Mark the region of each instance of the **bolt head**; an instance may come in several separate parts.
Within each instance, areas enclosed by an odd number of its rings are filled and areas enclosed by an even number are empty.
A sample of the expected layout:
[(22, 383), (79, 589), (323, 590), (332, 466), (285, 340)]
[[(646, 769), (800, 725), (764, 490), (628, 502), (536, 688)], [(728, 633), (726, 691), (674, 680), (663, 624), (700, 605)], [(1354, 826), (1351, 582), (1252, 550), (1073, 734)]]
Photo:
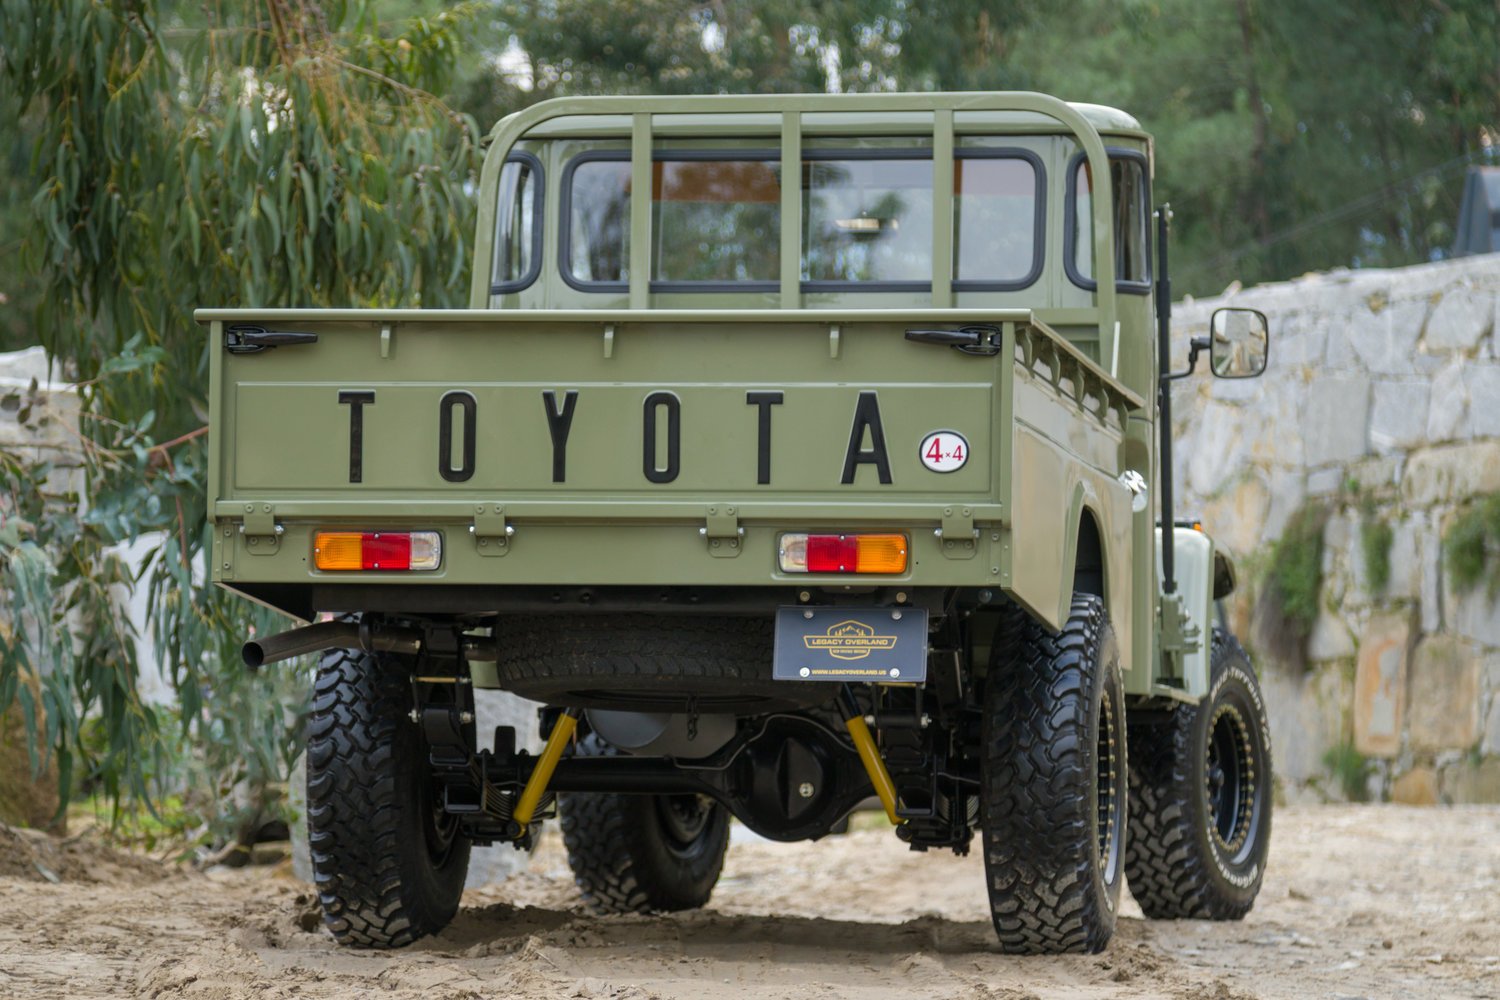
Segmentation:
[(800, 796), (805, 799), (811, 799), (815, 793), (815, 788), (813, 784), (809, 782), (804, 782), (799, 785), (798, 791)]
[(806, 678), (810, 676), (810, 668), (806, 667), (802, 667), (799, 671), (799, 676)]
[(899, 668), (892, 667), (889, 671), (889, 676), (894, 679), (900, 677), (900, 672)]

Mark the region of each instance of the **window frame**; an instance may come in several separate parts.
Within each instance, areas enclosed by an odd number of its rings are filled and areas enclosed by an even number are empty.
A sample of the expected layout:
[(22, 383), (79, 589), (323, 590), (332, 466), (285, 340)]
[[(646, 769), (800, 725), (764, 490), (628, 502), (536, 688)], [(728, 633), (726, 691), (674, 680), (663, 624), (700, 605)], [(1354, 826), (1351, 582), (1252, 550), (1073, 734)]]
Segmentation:
[[(571, 270), (571, 215), (574, 171), (587, 162), (630, 162), (631, 156), (629, 149), (613, 150), (587, 150), (574, 155), (564, 166), (560, 181), (558, 269), (564, 283), (574, 290), (585, 292), (628, 292), (629, 280), (591, 281), (578, 278)], [(769, 162), (780, 163), (780, 150), (765, 148), (731, 149), (653, 150), (651, 162)], [(777, 292), (780, 282), (773, 279), (738, 282), (713, 280), (694, 281), (648, 279), (648, 291), (661, 293), (722, 292)]]
[(508, 281), (498, 282), (494, 280), (494, 267), (499, 263), (499, 185), (497, 179), (496, 194), (496, 231), (491, 234), (492, 248), (490, 295), (511, 294), (526, 290), (540, 278), (544, 249), (545, 213), (545, 171), (539, 156), (524, 150), (513, 150), (507, 157), (502, 167), (514, 163), (524, 164), (532, 170), (535, 180), (533, 199), (533, 224), (531, 238), (531, 260), (527, 269), (520, 278)]
[[(1154, 280), (1151, 227), (1150, 223), (1152, 198), (1149, 157), (1142, 151), (1123, 147), (1106, 146), (1105, 152), (1109, 161), (1128, 161), (1138, 163), (1141, 170), (1142, 216), (1146, 240), (1144, 259), (1144, 277), (1140, 280), (1115, 279), (1116, 292), (1135, 295), (1148, 295), (1152, 293)], [(1079, 166), (1086, 160), (1086, 153), (1080, 150), (1069, 159), (1066, 171), (1063, 240), (1064, 270), (1069, 280), (1076, 286), (1086, 291), (1098, 292), (1098, 281), (1081, 275), (1076, 266), (1077, 177)]]
[[(949, 278), (954, 292), (981, 291), (1017, 292), (1035, 286), (1045, 268), (1047, 200), (1047, 172), (1041, 155), (1023, 147), (954, 147), (953, 159), (1018, 159), (1031, 164), (1036, 182), (1033, 234), (1033, 258), (1031, 270), (1021, 279), (1002, 281)], [(571, 270), (573, 172), (589, 162), (631, 162), (629, 149), (579, 151), (563, 165), (559, 185), (557, 268), (564, 283), (573, 290), (589, 293), (617, 293), (629, 291), (629, 280), (593, 281), (578, 278)], [(896, 148), (803, 148), (801, 162), (847, 160), (932, 160), (931, 148), (900, 147)], [(769, 148), (725, 149), (652, 150), (652, 163), (668, 161), (724, 162), (745, 161), (781, 161), (780, 149)], [(780, 291), (780, 281), (673, 281), (649, 279), (648, 290), (653, 293), (730, 292), (767, 293)], [(931, 280), (893, 281), (799, 280), (800, 293), (853, 291), (882, 292), (931, 292), (933, 284)], [(798, 234), (799, 256), (807, 221), (805, 217), (799, 219), (804, 231)], [(952, 267), (957, 271), (957, 256), (952, 257)], [(949, 209), (956, 210), (957, 202), (954, 198)]]
[[(1020, 147), (968, 147), (956, 146), (954, 150), (954, 162), (965, 159), (1020, 159), (1032, 165), (1036, 183), (1034, 201), (1033, 238), (1033, 257), (1031, 269), (1021, 278), (1009, 280), (961, 279), (957, 277), (959, 258), (957, 252), (952, 255), (951, 287), (954, 292), (975, 291), (992, 291), (1009, 292), (1025, 290), (1037, 283), (1045, 268), (1047, 197), (1047, 173), (1041, 156), (1034, 151)], [(953, 198), (954, 212), (953, 231), (956, 238), (959, 222), (957, 212), (959, 204), (956, 192)]]

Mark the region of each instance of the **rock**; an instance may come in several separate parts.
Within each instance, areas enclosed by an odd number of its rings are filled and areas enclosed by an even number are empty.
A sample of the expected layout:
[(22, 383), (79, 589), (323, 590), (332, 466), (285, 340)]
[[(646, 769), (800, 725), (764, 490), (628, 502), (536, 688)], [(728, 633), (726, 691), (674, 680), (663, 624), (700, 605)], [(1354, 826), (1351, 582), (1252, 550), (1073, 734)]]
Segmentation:
[(1338, 492), (1343, 485), (1345, 479), (1342, 467), (1337, 466), (1331, 466), (1308, 472), (1306, 492), (1308, 496), (1325, 496)]
[(1296, 792), (1325, 777), (1324, 758), (1331, 747), (1342, 741), (1350, 691), (1345, 672), (1339, 669), (1312, 669), (1301, 675), (1273, 668), (1262, 670), (1261, 682), (1268, 709), (1268, 720), (1274, 749), (1276, 777), (1289, 792)]
[(1436, 521), (1427, 519), (1419, 513), (1411, 521), (1416, 524), (1416, 517), (1423, 517), (1420, 529), (1420, 592), (1421, 628), (1424, 633), (1435, 633), (1441, 630), (1443, 619), (1443, 598), (1445, 591), (1443, 576), (1441, 536)]
[(1268, 541), (1268, 534), (1264, 528), (1271, 501), (1270, 494), (1265, 484), (1258, 477), (1250, 476), (1238, 482), (1230, 491), (1203, 504), (1201, 510), (1204, 522), (1217, 544), (1234, 554), (1243, 556), (1255, 551)]
[(1408, 656), (1412, 638), (1412, 622), (1409, 614), (1386, 614), (1374, 616), (1364, 631), (1359, 646), (1354, 692), (1353, 727), (1355, 749), (1368, 756), (1394, 758), (1400, 750)]
[(1210, 405), (1202, 414), (1194, 430), (1191, 449), (1184, 454), (1186, 461), (1186, 485), (1188, 489), (1202, 495), (1212, 495), (1220, 492), (1229, 480), (1243, 471), (1250, 444), (1247, 422), (1248, 413), (1236, 407)]
[(1417, 599), (1421, 588), (1421, 572), (1420, 541), (1425, 523), (1419, 514), (1411, 518), (1400, 521), (1393, 526), (1393, 535), (1389, 553), (1389, 575), (1386, 588), (1379, 596), (1387, 601), (1394, 598)]
[(1369, 442), (1376, 451), (1385, 452), (1408, 448), (1425, 443), (1431, 387), (1424, 382), (1395, 382), (1379, 381), (1374, 383), (1369, 422)]
[(1316, 620), (1307, 641), (1307, 658), (1314, 662), (1342, 659), (1355, 655), (1355, 648), (1353, 637), (1341, 618), (1325, 610)]
[[(1472, 432), (1469, 416), (1470, 396), (1469, 382), (1466, 376), (1466, 365), (1461, 361), (1456, 361), (1442, 368), (1433, 378), (1427, 417), (1426, 441), (1436, 443), (1470, 437)], [(1479, 397), (1495, 399), (1500, 396)]]
[(1424, 340), (1426, 347), (1433, 351), (1469, 351), (1475, 348), (1484, 336), (1494, 328), (1497, 299), (1493, 292), (1478, 290), (1469, 286), (1458, 286), (1444, 293), (1428, 318)]
[(1418, 767), (1397, 778), (1392, 787), (1391, 796), (1392, 801), (1401, 804), (1417, 806), (1432, 806), (1438, 803), (1437, 776), (1430, 768)]
[(1456, 804), (1489, 804), (1500, 803), (1500, 757), (1491, 757), (1479, 760), (1465, 757), (1443, 771), (1442, 784), (1443, 800)]
[(1306, 461), (1313, 466), (1349, 461), (1363, 456), (1367, 450), (1366, 425), (1370, 409), (1371, 385), (1368, 377), (1357, 375), (1333, 375), (1313, 381), (1309, 391), (1302, 424)]
[[(1471, 363), (1465, 367), (1465, 387), (1470, 400), (1469, 421), (1473, 435), (1477, 437), (1489, 437), (1500, 436), (1500, 381), (1500, 364), (1483, 364)], [(1480, 405), (1472, 405), (1472, 400), (1478, 400)]]
[(1470, 443), (1437, 446), (1413, 452), (1407, 462), (1401, 485), (1402, 496), (1409, 504), (1430, 505), (1500, 491), (1500, 441), (1477, 441)]
[(1445, 621), (1449, 629), (1461, 636), (1488, 646), (1500, 646), (1500, 599), (1491, 596), (1488, 585), (1482, 580), (1473, 590), (1461, 593), (1453, 591), (1450, 580), (1444, 579)]
[(1479, 725), (1478, 708), (1480, 658), (1472, 645), (1454, 636), (1436, 635), (1426, 637), (1417, 646), (1409, 669), (1409, 734), (1412, 748), (1417, 754), (1469, 749), (1477, 742)]
[(1488, 755), (1500, 755), (1500, 690), (1492, 693), (1490, 708), (1487, 717), (1481, 749), (1482, 753)]
[(1396, 300), (1377, 314), (1355, 310), (1349, 332), (1350, 343), (1356, 356), (1368, 371), (1382, 375), (1408, 375), (1417, 372), (1413, 360), (1429, 307), (1426, 297), (1409, 297)]

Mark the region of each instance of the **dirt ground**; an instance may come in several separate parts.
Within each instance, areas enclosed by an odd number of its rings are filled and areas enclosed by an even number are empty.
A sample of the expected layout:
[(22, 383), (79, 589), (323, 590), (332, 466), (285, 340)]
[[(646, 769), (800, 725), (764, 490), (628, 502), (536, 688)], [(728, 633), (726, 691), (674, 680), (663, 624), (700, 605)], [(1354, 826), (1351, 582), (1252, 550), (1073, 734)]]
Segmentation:
[(1285, 808), (1278, 812), (1267, 881), (1255, 910), (1243, 924), (1148, 923), (1128, 901), (1113, 945), (1100, 957), (1016, 958), (997, 954), (987, 917), (981, 859), (910, 853), (886, 831), (862, 830), (814, 844), (780, 845), (737, 837), (710, 909), (685, 916), (596, 918), (581, 911), (556, 836), (544, 842), (529, 872), (466, 896), (463, 910), (447, 933), (394, 954), (341, 950), (325, 935), (310, 892), (283, 867), (197, 872), (113, 852), (83, 840), (62, 843), (0, 827), (0, 998), (184, 997), (204, 1000), (366, 997), (529, 1000), (765, 997), (792, 1000), (889, 997), (1018, 1000), (1022, 998), (1500, 997), (1500, 807), (1426, 810), (1373, 806)]

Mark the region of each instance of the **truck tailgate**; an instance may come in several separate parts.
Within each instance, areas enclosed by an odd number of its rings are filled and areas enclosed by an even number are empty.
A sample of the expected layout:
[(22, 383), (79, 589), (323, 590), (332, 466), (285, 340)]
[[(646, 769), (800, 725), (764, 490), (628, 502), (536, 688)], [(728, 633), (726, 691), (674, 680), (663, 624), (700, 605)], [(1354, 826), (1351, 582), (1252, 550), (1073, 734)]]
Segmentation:
[[(320, 528), (428, 528), (444, 532), (442, 568), (408, 581), (421, 584), (761, 584), (820, 580), (787, 576), (777, 569), (777, 540), (782, 531), (879, 527), (907, 532), (913, 558), (898, 582), (981, 585), (1002, 582), (1010, 473), (1014, 350), (981, 356), (903, 339), (907, 327), (931, 324), (931, 312), (546, 313), (435, 311), (202, 311), (212, 339), (211, 515), (216, 519), (215, 578), (274, 604), (270, 584), (341, 584), (311, 566), (311, 533)], [(1010, 345), (1029, 313), (988, 311), (982, 319), (1004, 329)], [(316, 335), (253, 352), (253, 330)], [(956, 309), (947, 326), (974, 320)]]

